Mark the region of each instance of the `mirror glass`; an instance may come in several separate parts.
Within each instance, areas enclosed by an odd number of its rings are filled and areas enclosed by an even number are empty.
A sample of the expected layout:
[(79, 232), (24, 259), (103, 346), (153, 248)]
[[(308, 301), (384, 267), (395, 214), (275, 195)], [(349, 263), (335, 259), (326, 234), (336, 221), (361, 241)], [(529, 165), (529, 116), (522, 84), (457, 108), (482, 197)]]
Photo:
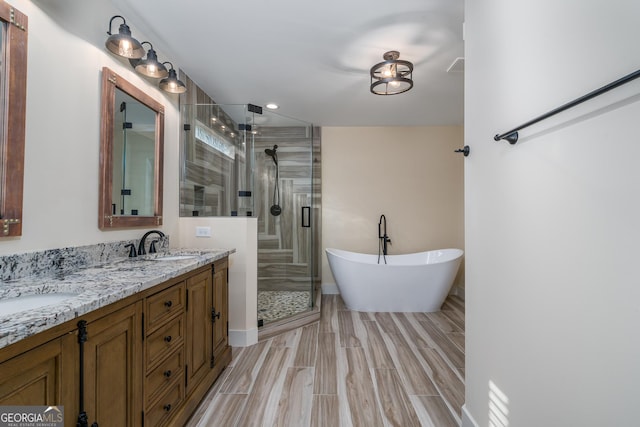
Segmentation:
[(153, 110), (116, 87), (115, 98), (115, 111), (113, 125), (113, 144), (112, 153), (113, 157), (112, 211), (112, 215), (131, 215), (154, 216), (154, 184), (155, 146), (155, 126), (156, 114)]
[(135, 86), (105, 67), (103, 71), (101, 141), (101, 170), (99, 224), (100, 228), (117, 228), (137, 226), (156, 226), (162, 224), (162, 164), (164, 117), (164, 107)]
[(26, 106), (27, 44), (27, 16), (23, 14), (5, 2), (0, 2), (0, 236), (22, 236), (22, 212), (23, 188), (25, 132)]

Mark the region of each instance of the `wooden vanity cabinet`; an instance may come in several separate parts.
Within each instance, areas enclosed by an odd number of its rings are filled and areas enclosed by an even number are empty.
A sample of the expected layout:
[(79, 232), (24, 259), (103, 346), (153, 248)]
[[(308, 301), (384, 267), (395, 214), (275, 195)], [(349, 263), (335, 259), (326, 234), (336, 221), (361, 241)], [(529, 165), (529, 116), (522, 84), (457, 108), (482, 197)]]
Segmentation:
[[(4, 348), (0, 350), (0, 405), (62, 405), (65, 411), (65, 426), (76, 426), (79, 410), (81, 370), (84, 377), (84, 408), (90, 425), (95, 422), (101, 426), (145, 426), (184, 425), (221, 372), (231, 362), (231, 349), (228, 344), (228, 262), (225, 258), (132, 296)], [(82, 346), (84, 365), (80, 370), (80, 344), (82, 333), (78, 321), (86, 321), (86, 333)]]
[(186, 363), (185, 368), (186, 398), (184, 404), (172, 420), (172, 425), (182, 425), (187, 421), (215, 380), (231, 360), (231, 348), (228, 344), (228, 258), (215, 261), (211, 266), (197, 271), (186, 280), (186, 319), (187, 330), (185, 344)]
[[(227, 278), (228, 262), (226, 258), (195, 270), (178, 282), (146, 298), (146, 318), (150, 319), (145, 344), (146, 354), (145, 407), (144, 424), (148, 426), (183, 425), (187, 421), (215, 380), (231, 360), (231, 349), (228, 344), (228, 282)], [(159, 308), (153, 311), (154, 306)]]

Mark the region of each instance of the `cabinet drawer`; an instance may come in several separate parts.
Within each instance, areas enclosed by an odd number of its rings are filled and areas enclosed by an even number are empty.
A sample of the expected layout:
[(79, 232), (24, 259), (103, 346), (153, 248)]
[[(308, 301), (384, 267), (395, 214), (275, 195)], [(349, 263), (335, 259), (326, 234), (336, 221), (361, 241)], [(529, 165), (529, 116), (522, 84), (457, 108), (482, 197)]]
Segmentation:
[(172, 320), (147, 337), (146, 344), (146, 361), (148, 371), (154, 368), (157, 362), (161, 360), (167, 355), (183, 345), (184, 337), (184, 314)]
[(164, 391), (167, 386), (177, 378), (183, 378), (184, 374), (184, 363), (183, 352), (180, 350), (176, 350), (173, 354), (163, 361), (154, 369), (148, 374), (145, 380), (145, 393), (148, 401), (154, 400), (157, 395)]
[(157, 426), (164, 425), (178, 410), (184, 399), (184, 381), (175, 381), (173, 385), (168, 389), (166, 393), (159, 397), (155, 402), (148, 406), (145, 416), (145, 425), (150, 426)]
[(146, 308), (145, 312), (146, 328), (146, 332), (151, 332), (167, 320), (175, 315), (175, 314), (184, 310), (185, 302), (185, 282), (181, 282), (173, 286), (151, 296), (146, 299)]

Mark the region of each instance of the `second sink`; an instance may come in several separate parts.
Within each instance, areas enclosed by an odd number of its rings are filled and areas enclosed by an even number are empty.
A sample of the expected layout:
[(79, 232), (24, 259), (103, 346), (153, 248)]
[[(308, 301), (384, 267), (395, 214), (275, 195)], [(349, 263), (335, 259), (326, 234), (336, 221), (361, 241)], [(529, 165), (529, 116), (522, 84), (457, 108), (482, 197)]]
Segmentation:
[(154, 261), (172, 261), (183, 260), (192, 259), (198, 257), (195, 255), (169, 255), (165, 256), (161, 256), (156, 258), (153, 258)]

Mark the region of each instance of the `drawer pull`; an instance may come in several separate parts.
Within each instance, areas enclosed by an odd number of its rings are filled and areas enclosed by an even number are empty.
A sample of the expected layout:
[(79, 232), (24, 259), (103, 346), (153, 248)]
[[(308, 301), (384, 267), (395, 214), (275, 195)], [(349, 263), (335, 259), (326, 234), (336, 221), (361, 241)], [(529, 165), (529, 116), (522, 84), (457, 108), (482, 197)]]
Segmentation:
[(164, 307), (170, 308), (172, 305), (172, 301), (170, 300), (166, 301), (165, 301), (164, 305), (166, 306)]
[(164, 339), (165, 342), (170, 343), (172, 339), (173, 338), (169, 335), (167, 336), (165, 336)]
[(169, 412), (171, 409), (172, 408), (171, 404), (168, 404), (164, 405), (163, 409), (167, 412)]
[(172, 371), (170, 370), (168, 370), (164, 372), (164, 376), (167, 378), (171, 377), (172, 373)]

